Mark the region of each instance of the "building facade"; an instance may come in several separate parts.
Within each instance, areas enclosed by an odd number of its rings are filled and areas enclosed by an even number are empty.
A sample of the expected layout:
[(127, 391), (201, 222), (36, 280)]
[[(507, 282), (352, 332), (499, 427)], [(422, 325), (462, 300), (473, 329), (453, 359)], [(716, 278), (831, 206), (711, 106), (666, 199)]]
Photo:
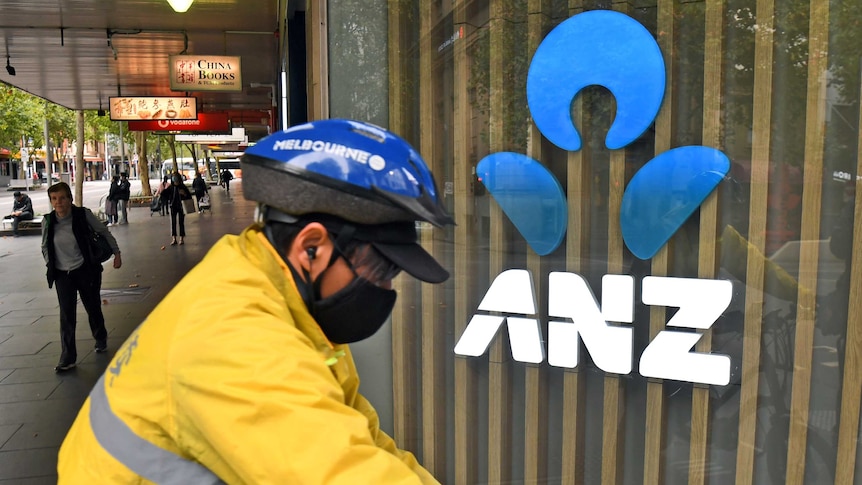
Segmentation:
[(456, 226), (444, 229), (420, 226), (422, 242), (453, 274), (444, 285), (428, 285), (398, 278), (399, 296), (388, 333), (361, 351), (363, 388), (402, 447), (412, 450), (442, 483), (692, 484), (705, 483), (861, 483), (859, 437), (862, 340), (862, 231), (862, 199), (857, 197), (860, 169), (860, 59), (862, 3), (809, 0), (593, 1), (474, 0), (470, 1), (332, 0), (310, 3), (306, 12), (308, 118), (347, 117), (374, 122), (410, 139), (432, 169)]

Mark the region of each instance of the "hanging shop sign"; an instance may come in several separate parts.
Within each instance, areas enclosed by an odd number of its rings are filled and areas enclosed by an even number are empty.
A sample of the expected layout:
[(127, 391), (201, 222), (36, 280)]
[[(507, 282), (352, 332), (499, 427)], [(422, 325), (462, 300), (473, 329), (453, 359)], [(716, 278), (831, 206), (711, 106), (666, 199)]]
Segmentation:
[(215, 134), (231, 134), (228, 114), (224, 112), (203, 112), (198, 114), (197, 120), (179, 120), (173, 119), (149, 121), (130, 121), (127, 128), (132, 131), (171, 132), (203, 132)]
[[(609, 150), (623, 149), (639, 138), (653, 123), (662, 104), (666, 86), (665, 66), (660, 48), (651, 33), (631, 17), (614, 11), (594, 10), (573, 16), (553, 29), (536, 49), (527, 74), (526, 99), (534, 124), (547, 139), (563, 150), (580, 151), (583, 141), (572, 118), (572, 101), (584, 87), (596, 85), (606, 87), (616, 99), (616, 115), (604, 141)], [(530, 272), (513, 268), (497, 276), (454, 347), (455, 354), (471, 358), (484, 354), (506, 322), (514, 361), (536, 364), (547, 361), (552, 367), (577, 368), (581, 342), (599, 368), (608, 373), (626, 375), (634, 370), (633, 336), (636, 281), (629, 275), (604, 275), (601, 306), (584, 278), (576, 273), (553, 272), (548, 275), (548, 311), (539, 313)], [(682, 146), (661, 153), (642, 165), (623, 191), (619, 216), (622, 241), (634, 257), (644, 260), (654, 257), (724, 179), (730, 168), (730, 160), (722, 151), (706, 146)], [(728, 308), (734, 291), (731, 281), (647, 276), (641, 281), (641, 302), (645, 305), (679, 309), (640, 355), (638, 370), (641, 376), (719, 386), (730, 384), (732, 363), (728, 355), (696, 351), (694, 346)], [(477, 177), (527, 243), (540, 256), (550, 255), (561, 245), (568, 223), (566, 192), (553, 173), (539, 161), (521, 153), (501, 152), (485, 156), (476, 167)], [(539, 314), (547, 314), (547, 339), (543, 334)]]
[(196, 134), (176, 135), (175, 140), (177, 142), (188, 143), (211, 144), (217, 145), (224, 144), (237, 144), (248, 143), (248, 137), (245, 132), (245, 128), (239, 127), (237, 128), (232, 128), (229, 135), (212, 135)]
[(170, 55), (170, 85), (172, 90), (177, 91), (242, 91), (240, 56), (235, 56)]
[(110, 105), (110, 120), (115, 121), (169, 120), (196, 120), (198, 115), (195, 97), (110, 97), (109, 101)]

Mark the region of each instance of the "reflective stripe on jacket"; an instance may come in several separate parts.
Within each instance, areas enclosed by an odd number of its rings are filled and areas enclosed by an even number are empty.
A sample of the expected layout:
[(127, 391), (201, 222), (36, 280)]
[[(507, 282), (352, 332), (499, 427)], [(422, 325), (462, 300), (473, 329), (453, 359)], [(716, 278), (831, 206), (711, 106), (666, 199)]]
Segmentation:
[(61, 448), (58, 463), (59, 483), (216, 483), (216, 478), (231, 484), (304, 483), (438, 483), (410, 454), (399, 449), (379, 427), (375, 410), (358, 392), (359, 381), (348, 346), (331, 346), (305, 308), (286, 266), (256, 225), (237, 236), (225, 236), (165, 298), (119, 350), (81, 410)]

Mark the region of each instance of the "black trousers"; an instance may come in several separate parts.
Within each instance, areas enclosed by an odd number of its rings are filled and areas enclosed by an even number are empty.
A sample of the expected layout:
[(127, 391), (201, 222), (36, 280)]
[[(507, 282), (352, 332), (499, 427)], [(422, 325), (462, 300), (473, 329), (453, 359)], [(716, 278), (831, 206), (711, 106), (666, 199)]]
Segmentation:
[(177, 218), (179, 221), (179, 237), (185, 237), (184, 216), (183, 208), (175, 209), (172, 206), (171, 211), (171, 236), (176, 237), (177, 235)]
[(12, 224), (13, 231), (13, 235), (18, 235), (18, 228), (20, 221), (25, 221), (33, 219), (33, 214), (29, 212), (25, 212), (18, 216), (12, 216), (13, 221)]
[(87, 269), (82, 267), (69, 272), (56, 270), (54, 283), (58, 297), (60, 312), (60, 329), (62, 349), (60, 362), (65, 363), (75, 362), (77, 358), (75, 335), (76, 329), (76, 312), (78, 293), (88, 316), (90, 329), (93, 337), (97, 343), (104, 342), (107, 338), (107, 332), (101, 307), (100, 291), (102, 274), (98, 269)]

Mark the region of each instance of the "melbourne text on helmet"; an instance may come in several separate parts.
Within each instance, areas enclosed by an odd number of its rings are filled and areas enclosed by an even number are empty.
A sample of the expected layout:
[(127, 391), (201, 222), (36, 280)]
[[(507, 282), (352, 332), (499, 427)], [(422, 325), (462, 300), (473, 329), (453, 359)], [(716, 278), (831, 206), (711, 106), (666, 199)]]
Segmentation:
[(365, 164), (370, 164), (371, 168), (379, 171), (385, 164), (380, 156), (374, 155), (366, 151), (331, 142), (327, 142), (320, 140), (298, 139), (288, 139), (284, 140), (276, 141), (273, 146), (273, 151), (284, 150), (297, 150), (323, 152), (350, 159)]

